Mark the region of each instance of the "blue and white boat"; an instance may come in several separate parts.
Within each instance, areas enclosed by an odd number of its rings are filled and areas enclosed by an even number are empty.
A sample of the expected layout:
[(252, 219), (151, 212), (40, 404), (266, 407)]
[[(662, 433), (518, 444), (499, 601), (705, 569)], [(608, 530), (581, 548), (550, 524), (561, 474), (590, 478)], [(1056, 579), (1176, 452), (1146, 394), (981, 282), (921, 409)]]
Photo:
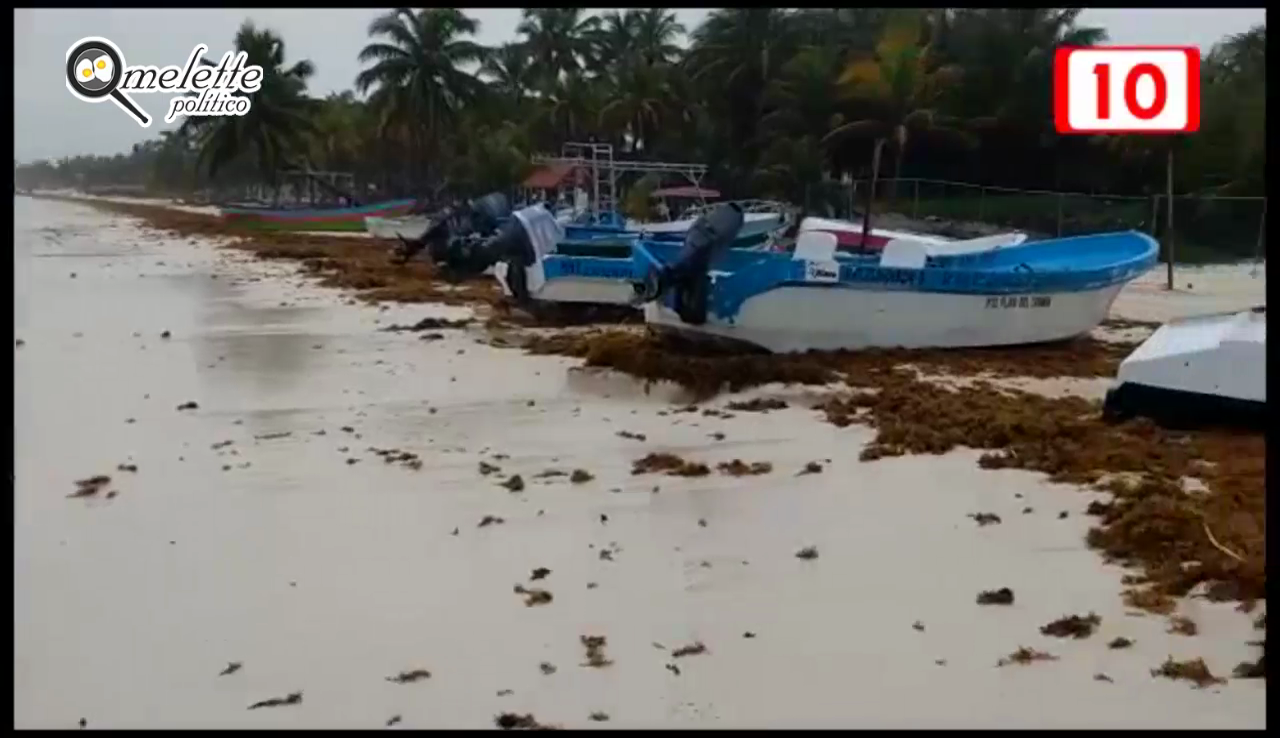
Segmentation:
[(695, 248), (644, 241), (633, 246), (633, 273), (648, 271), (645, 322), (660, 329), (752, 344), (776, 353), (880, 347), (974, 347), (1040, 343), (1070, 338), (1090, 331), (1104, 319), (1122, 286), (1154, 267), (1159, 245), (1146, 234), (1131, 231), (1009, 244), (1006, 235), (941, 244), (894, 238), (878, 254), (858, 255), (838, 253), (836, 236), (821, 232), (802, 233), (792, 253), (734, 250), (713, 245), (704, 247), (713, 254), (694, 254)]

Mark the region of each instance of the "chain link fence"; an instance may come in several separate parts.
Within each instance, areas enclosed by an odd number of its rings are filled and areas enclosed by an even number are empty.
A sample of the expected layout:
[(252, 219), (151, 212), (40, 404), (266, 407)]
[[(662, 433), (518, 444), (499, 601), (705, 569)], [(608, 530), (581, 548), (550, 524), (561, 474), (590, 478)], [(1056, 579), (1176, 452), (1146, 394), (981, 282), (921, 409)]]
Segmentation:
[[(958, 237), (970, 237), (999, 229), (1017, 229), (1042, 238), (1132, 229), (1148, 233), (1159, 240), (1166, 251), (1172, 232), (1175, 260), (1180, 263), (1235, 262), (1244, 261), (1265, 262), (1266, 198), (1199, 195), (1175, 195), (1171, 230), (1166, 196), (1117, 196), (1008, 188), (939, 180), (905, 179), (881, 179), (877, 184), (872, 210), (877, 222), (891, 228), (890, 219), (910, 219), (919, 230)], [(869, 179), (849, 183), (825, 182), (808, 190), (809, 213), (856, 219), (864, 206)]]

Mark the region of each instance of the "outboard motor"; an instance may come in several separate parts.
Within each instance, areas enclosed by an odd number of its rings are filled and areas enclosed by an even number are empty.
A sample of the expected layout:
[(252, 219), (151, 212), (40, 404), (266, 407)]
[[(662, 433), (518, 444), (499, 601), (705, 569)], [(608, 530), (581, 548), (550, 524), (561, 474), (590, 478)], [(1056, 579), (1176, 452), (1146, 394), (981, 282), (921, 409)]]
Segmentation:
[(498, 225), (502, 221), (510, 217), (512, 213), (512, 207), (506, 195), (500, 192), (494, 192), (470, 202), (470, 210), (472, 214), (472, 227), (474, 231), (486, 234), (491, 233)]
[(521, 218), (511, 217), (502, 225), (497, 234), (484, 245), (484, 251), (492, 264), (502, 260), (507, 263), (506, 279), (507, 287), (519, 303), (527, 302), (530, 296), (526, 268), (536, 262), (536, 255), (525, 224)]
[(691, 325), (705, 324), (710, 290), (709, 269), (714, 257), (728, 248), (740, 231), (744, 222), (744, 212), (738, 202), (723, 203), (699, 217), (688, 231), (682, 248), (676, 259), (651, 276), (641, 296), (645, 302), (658, 299), (670, 289), (675, 289), (675, 309), (681, 320)]
[(444, 265), (455, 271), (464, 273), (483, 271), (489, 264), (483, 264), (476, 269), (477, 260), (475, 253), (479, 241), (494, 231), (500, 222), (511, 215), (511, 206), (506, 196), (500, 192), (494, 192), (470, 202), (462, 203), (444, 209), (435, 216), (433, 225), (418, 240), (410, 241), (401, 237), (403, 261), (407, 262), (416, 254), (426, 248), (433, 263)]

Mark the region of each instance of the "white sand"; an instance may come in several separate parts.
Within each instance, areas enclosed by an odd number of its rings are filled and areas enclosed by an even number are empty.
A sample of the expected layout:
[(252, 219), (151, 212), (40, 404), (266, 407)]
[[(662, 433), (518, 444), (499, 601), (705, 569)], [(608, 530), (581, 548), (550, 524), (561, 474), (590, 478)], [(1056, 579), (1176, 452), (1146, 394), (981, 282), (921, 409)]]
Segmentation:
[[(1180, 608), (1201, 626), (1198, 637), (1171, 636), (1158, 616), (1131, 616), (1120, 602), (1121, 574), (1083, 546), (1089, 495), (1022, 471), (981, 471), (972, 451), (860, 463), (869, 429), (836, 429), (802, 407), (729, 419), (659, 414), (673, 397), (613, 375), (565, 370), (576, 362), (479, 345), (476, 333), (452, 331), (436, 343), (376, 328), (465, 310), (411, 306), (381, 312), (304, 283), (291, 269), (144, 233), (129, 222), (70, 204), (15, 199), (15, 333), (27, 343), (15, 352), (15, 726), (71, 728), (83, 716), (91, 728), (378, 727), (398, 713), (405, 727), (489, 727), (499, 711), (531, 712), (544, 722), (586, 728), (592, 710), (610, 714), (606, 727), (1265, 727), (1266, 690), (1260, 679), (1201, 690), (1148, 675), (1166, 657), (1204, 657), (1217, 674), (1255, 656), (1248, 618), (1228, 606), (1188, 599)], [(701, 461), (771, 460), (775, 472), (761, 477), (684, 479), (630, 475), (630, 461), (650, 451), (670, 451)], [(1043, 637), (1038, 626), (1063, 614), (1100, 613), (1101, 632), (1081, 642)], [(99, 473), (115, 476), (115, 500), (67, 500), (73, 480)], [(540, 565), (554, 602), (529, 609), (510, 589)], [(1021, 644), (1051, 651), (1059, 661), (996, 669), (995, 662)], [(483, 458), (525, 478), (527, 490), (513, 495), (476, 471)], [(608, 636), (608, 669), (582, 668), (584, 633)], [(398, 447), (421, 455), (421, 471), (383, 464), (366, 447)], [(596, 479), (583, 485), (532, 478), (545, 467), (589, 469)], [(1016, 591), (1013, 607), (978, 607), (976, 592), (1005, 585)], [(248, 711), (249, 703), (302, 690), (303, 705)], [(711, 653), (677, 660), (679, 677), (667, 670), (671, 649), (697, 640)], [(399, 686), (383, 678), (416, 667), (432, 671), (430, 680)], [(999, 513), (1004, 524), (977, 528), (967, 513)], [(823, 474), (794, 477), (804, 462), (831, 459)], [(1111, 652), (1104, 644), (1119, 634), (1137, 640), (1135, 648)], [(502, 515), (506, 524), (476, 529), (485, 514)], [(801, 562), (793, 553), (817, 545), (819, 559)], [(648, 434), (644, 443), (615, 436), (623, 429)], [(217, 676), (228, 661), (244, 662), (236, 675)], [(114, 471), (125, 460), (140, 466), (136, 475)], [(174, 410), (187, 399), (200, 402), (194, 413)], [(615, 542), (613, 562), (598, 557)]]

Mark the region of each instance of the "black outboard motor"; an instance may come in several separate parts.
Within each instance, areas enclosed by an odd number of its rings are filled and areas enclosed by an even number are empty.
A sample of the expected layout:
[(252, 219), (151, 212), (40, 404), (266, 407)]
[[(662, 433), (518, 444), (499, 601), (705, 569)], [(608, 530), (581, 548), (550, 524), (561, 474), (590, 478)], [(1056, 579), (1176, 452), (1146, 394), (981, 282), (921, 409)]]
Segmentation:
[(470, 202), (460, 203), (442, 210), (433, 218), (434, 223), (423, 235), (413, 242), (401, 237), (403, 261), (407, 262), (416, 254), (426, 248), (433, 263), (444, 265), (457, 272), (467, 273), (484, 271), (488, 263), (475, 268), (477, 242), (492, 233), (503, 219), (511, 217), (511, 207), (508, 199), (502, 192), (494, 192)]
[(531, 296), (528, 289), (526, 268), (534, 264), (536, 255), (527, 231), (520, 219), (512, 216), (485, 245), (486, 254), (494, 262), (503, 261), (507, 264), (506, 279), (507, 286), (519, 304), (526, 304)]
[(506, 195), (500, 192), (493, 192), (471, 202), (470, 207), (472, 214), (472, 227), (477, 232), (488, 234), (494, 230), (500, 222), (512, 216), (512, 207)]
[(642, 296), (645, 301), (658, 299), (669, 289), (675, 289), (675, 308), (682, 321), (692, 325), (700, 325), (706, 322), (707, 306), (710, 290), (709, 270), (714, 257), (728, 248), (740, 231), (744, 222), (744, 213), (738, 202), (723, 203), (698, 218), (689, 230), (681, 250), (676, 259), (652, 276)]

